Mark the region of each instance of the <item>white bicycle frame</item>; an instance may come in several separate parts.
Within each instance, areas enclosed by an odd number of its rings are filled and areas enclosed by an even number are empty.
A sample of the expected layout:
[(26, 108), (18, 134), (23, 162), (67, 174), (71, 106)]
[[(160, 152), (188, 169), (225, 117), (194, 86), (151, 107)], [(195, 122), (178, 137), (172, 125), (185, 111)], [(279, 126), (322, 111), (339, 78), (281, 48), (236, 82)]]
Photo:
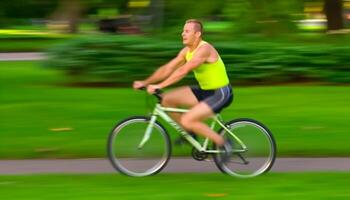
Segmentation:
[[(171, 108), (167, 107), (163, 107), (159, 104), (156, 104), (156, 106), (153, 112), (149, 123), (141, 142), (140, 143), (138, 147), (138, 148), (142, 148), (145, 143), (150, 139), (152, 131), (154, 124), (156, 121), (158, 116), (159, 116), (168, 123), (188, 141), (194, 147), (199, 151), (201, 152), (208, 153), (220, 153), (220, 151), (218, 150), (208, 150), (209, 139), (207, 137), (204, 141), (203, 144), (201, 144), (191, 136), (181, 127), (172, 119), (170, 117), (166, 112), (171, 112), (184, 113), (188, 112), (188, 109)], [(241, 147), (241, 149), (233, 149), (233, 152), (246, 152), (247, 148), (245, 144), (233, 133), (225, 126), (221, 117), (219, 114), (218, 114), (213, 117), (213, 120), (210, 127), (214, 130), (216, 124), (218, 124), (230, 134), (237, 142)]]

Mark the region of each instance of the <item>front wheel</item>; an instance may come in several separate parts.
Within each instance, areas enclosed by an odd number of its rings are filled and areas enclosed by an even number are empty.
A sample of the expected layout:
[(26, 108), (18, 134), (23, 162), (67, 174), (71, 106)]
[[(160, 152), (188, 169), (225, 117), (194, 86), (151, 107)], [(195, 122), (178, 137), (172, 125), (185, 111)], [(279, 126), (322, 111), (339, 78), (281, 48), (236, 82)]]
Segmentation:
[(168, 161), (171, 153), (171, 145), (169, 137), (165, 129), (157, 122), (155, 122), (151, 129), (148, 140), (144, 140), (146, 131), (149, 126), (150, 118), (144, 117), (132, 117), (123, 121), (116, 125), (111, 132), (109, 137), (107, 146), (109, 159), (114, 168), (125, 175), (134, 176), (146, 176), (158, 173), (160, 171), (164, 168)]
[(232, 145), (232, 154), (230, 160), (224, 163), (221, 163), (221, 153), (214, 154), (214, 160), (218, 168), (224, 173), (234, 176), (245, 178), (254, 177), (269, 171), (273, 165), (276, 157), (276, 145), (272, 134), (268, 128), (258, 121), (251, 119), (237, 119), (224, 124), (237, 138), (231, 135), (229, 132), (222, 128), (219, 132), (225, 139), (230, 141)]

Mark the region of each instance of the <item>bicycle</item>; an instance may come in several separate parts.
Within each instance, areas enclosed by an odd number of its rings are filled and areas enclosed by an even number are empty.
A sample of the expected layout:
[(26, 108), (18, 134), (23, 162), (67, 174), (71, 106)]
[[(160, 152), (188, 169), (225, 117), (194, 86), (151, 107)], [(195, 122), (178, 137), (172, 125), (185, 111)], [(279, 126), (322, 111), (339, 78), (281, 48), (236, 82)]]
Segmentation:
[(217, 124), (221, 127), (217, 132), (231, 142), (232, 146), (232, 154), (230, 160), (224, 163), (221, 162), (223, 153), (214, 143), (209, 148), (209, 139), (205, 138), (203, 143), (196, 140), (180, 126), (176, 122), (170, 118), (167, 112), (173, 112), (184, 113), (188, 111), (187, 109), (171, 108), (161, 106), (161, 92), (157, 91), (154, 95), (158, 100), (150, 117), (146, 116), (138, 116), (130, 117), (118, 123), (112, 130), (109, 136), (107, 145), (108, 157), (111, 163), (116, 170), (125, 175), (138, 177), (152, 175), (161, 171), (169, 161), (171, 153), (171, 144), (169, 135), (167, 131), (157, 119), (159, 116), (186, 139), (189, 144), (193, 146), (192, 153), (193, 158), (200, 161), (207, 159), (209, 155), (212, 155), (214, 161), (219, 170), (226, 174), (243, 178), (254, 177), (269, 171), (273, 165), (276, 157), (276, 144), (273, 136), (269, 129), (261, 123), (253, 119), (243, 118), (231, 120), (225, 124), (220, 114), (215, 115), (212, 120), (210, 127), (214, 130)]

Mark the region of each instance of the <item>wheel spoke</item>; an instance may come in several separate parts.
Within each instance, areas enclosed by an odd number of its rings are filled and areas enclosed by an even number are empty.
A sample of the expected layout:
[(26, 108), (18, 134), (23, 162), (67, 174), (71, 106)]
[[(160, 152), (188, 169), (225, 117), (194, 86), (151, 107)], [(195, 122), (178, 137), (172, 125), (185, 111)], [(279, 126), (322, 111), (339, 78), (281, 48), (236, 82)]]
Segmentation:
[(220, 163), (220, 154), (214, 154), (215, 161), (220, 170), (228, 174), (233, 176), (244, 177), (253, 177), (259, 175), (268, 171), (272, 166), (274, 162), (276, 154), (275, 143), (272, 135), (268, 129), (263, 125), (255, 120), (247, 119), (242, 119), (238, 120), (234, 120), (230, 122), (225, 125), (230, 131), (236, 135), (239, 139), (248, 149), (243, 152), (236, 152), (237, 148), (241, 148), (240, 142), (233, 137), (226, 130), (222, 129), (219, 133), (232, 142), (233, 149), (233, 153), (230, 161), (224, 164)]
[(157, 173), (165, 166), (169, 158), (171, 149), (169, 137), (164, 128), (156, 122), (150, 133), (148, 133), (147, 140), (141, 147), (139, 142), (144, 138), (147, 127), (149, 123), (149, 119), (144, 117), (134, 117), (136, 118), (131, 118), (120, 123), (115, 127), (109, 137), (108, 150), (109, 159), (114, 167), (119, 171), (124, 174), (132, 176), (145, 176)]

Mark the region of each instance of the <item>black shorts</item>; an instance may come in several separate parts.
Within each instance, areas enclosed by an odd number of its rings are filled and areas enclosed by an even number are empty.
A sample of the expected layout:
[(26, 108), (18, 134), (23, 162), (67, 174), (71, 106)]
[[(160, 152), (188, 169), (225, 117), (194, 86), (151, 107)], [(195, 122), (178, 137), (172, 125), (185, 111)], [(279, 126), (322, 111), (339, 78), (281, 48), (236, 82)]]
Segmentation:
[(213, 90), (203, 90), (198, 86), (192, 86), (190, 87), (193, 93), (196, 97), (198, 101), (202, 101), (206, 103), (211, 108), (214, 113), (218, 113), (224, 108), (228, 106), (232, 103), (233, 99), (233, 95), (232, 88), (230, 85), (229, 85)]

